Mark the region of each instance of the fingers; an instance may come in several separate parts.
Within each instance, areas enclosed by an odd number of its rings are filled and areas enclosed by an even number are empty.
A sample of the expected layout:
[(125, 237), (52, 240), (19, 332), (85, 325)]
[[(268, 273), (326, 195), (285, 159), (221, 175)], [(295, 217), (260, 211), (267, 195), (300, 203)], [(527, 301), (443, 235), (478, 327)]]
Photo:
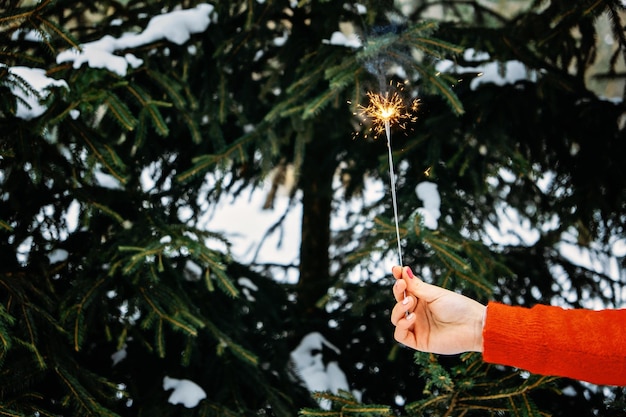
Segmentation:
[(412, 291), (412, 295), (416, 295), (413, 288), (410, 287), (413, 283), (410, 281), (415, 280), (421, 283), (423, 281), (416, 279), (409, 267), (402, 267), (397, 265), (392, 268), (392, 273), (396, 281), (393, 287), (393, 293), (396, 301), (400, 301), (407, 297), (408, 293)]
[(395, 327), (394, 338), (398, 342), (410, 347), (416, 348), (416, 340), (414, 331), (415, 314), (411, 313), (417, 304), (417, 300), (414, 295), (407, 293), (408, 280), (414, 278), (412, 272), (409, 267), (394, 266), (392, 269), (392, 274), (396, 280), (393, 289), (393, 295), (397, 302), (392, 311), (391, 316), (391, 321)]
[[(410, 267), (407, 266), (403, 267), (395, 265), (392, 269), (392, 274), (397, 281), (394, 285), (394, 295), (399, 302), (408, 292), (419, 298), (423, 295), (419, 293), (424, 291), (426, 285), (422, 280), (414, 275)], [(399, 298), (398, 295), (398, 291), (402, 292), (403, 297)], [(404, 281), (404, 285), (399, 283)]]
[(400, 279), (407, 284), (403, 287), (403, 291), (427, 302), (431, 302), (446, 293), (447, 291), (440, 287), (426, 283), (418, 277), (414, 275), (410, 267), (393, 267), (392, 272), (396, 273), (400, 273)]
[(396, 281), (392, 288), (393, 294), (396, 301), (401, 301), (405, 298), (407, 286), (405, 281), (400, 279)]
[(398, 325), (398, 322), (402, 319), (407, 317), (407, 313), (411, 313), (417, 303), (415, 297), (408, 295), (406, 297), (400, 296), (404, 298), (401, 298), (396, 304), (392, 310), (391, 317), (391, 321), (394, 325)]
[[(415, 276), (410, 267), (406, 266), (402, 267), (397, 265), (392, 267), (392, 274), (394, 278), (398, 280), (402, 279), (407, 280), (411, 280), (416, 279), (416, 276)], [(421, 281), (418, 277), (417, 279), (420, 283)]]
[(394, 339), (402, 344), (416, 349), (417, 345), (416, 337), (414, 332), (414, 328), (415, 314), (412, 313), (405, 318), (403, 313), (402, 318), (398, 320), (394, 332)]

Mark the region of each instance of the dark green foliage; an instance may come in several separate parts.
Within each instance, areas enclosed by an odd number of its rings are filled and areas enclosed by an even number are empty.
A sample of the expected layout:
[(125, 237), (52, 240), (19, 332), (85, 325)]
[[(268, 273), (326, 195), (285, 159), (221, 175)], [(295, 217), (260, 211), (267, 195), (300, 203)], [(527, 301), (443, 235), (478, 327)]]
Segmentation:
[[(463, 416), (624, 415), (624, 392), (485, 364), (476, 354), (447, 357), (414, 353), (392, 341), (390, 279), (380, 276), (383, 256), (395, 257), (395, 232), (388, 190), (375, 202), (364, 199), (369, 178), (389, 185), (386, 142), (361, 138), (368, 125), (354, 115), (369, 91), (385, 90), (406, 81), (402, 94), (421, 99), (416, 121), (393, 131), (404, 261), (429, 280), (485, 301), (495, 299), (515, 304), (558, 303), (579, 307), (596, 298), (609, 307), (623, 304), (624, 276), (575, 264), (557, 250), (564, 236), (606, 260), (615, 241), (624, 238), (626, 192), (623, 90), (624, 58), (624, 6), (618, 1), (540, 2), (416, 2), (409, 14), (402, 17), (391, 1), (364, 1), (365, 14), (354, 4), (319, 0), (287, 1), (217, 1), (209, 27), (180, 46), (162, 39), (115, 53), (136, 55), (143, 63), (124, 74), (55, 60), (60, 52), (92, 41), (142, 31), (153, 15), (198, 6), (198, 1), (45, 1), (35, 2), (5, 1), (0, 8), (0, 226), (0, 415), (209, 416)], [(297, 180), (287, 199), (303, 206), (302, 231), (285, 230), (280, 220), (272, 231), (303, 234), (299, 265), (241, 264), (230, 252), (228, 237), (205, 227), (206, 216), (224, 196), (241, 197), (272, 179), (265, 208), (273, 208), (276, 188), (291, 168)], [(304, 334), (320, 330), (342, 353), (331, 357), (345, 372), (354, 392), (309, 394), (295, 379), (288, 356)], [(496, 224), (504, 203), (517, 210), (536, 235), (533, 240), (491, 241), (485, 225)], [(167, 376), (195, 381), (208, 395), (194, 409), (168, 403), (161, 381)], [(503, 76), (513, 59), (536, 74), (536, 79), (471, 87), (481, 79), (479, 64), (498, 61)], [(442, 200), (438, 230), (425, 228), (414, 186), (425, 180), (437, 183)], [(45, 69), (47, 76), (67, 83), (41, 92), (9, 69), (20, 66)], [(353, 48), (325, 43), (343, 22), (350, 22), (364, 46)], [(329, 231), (333, 210), (343, 201), (362, 203), (345, 215), (346, 229)], [(17, 116), (29, 95), (44, 103), (47, 110), (29, 121)], [(450, 60), (465, 70), (440, 72), (439, 61)], [(297, 269), (299, 279), (296, 285), (277, 279)], [(481, 62), (469, 57), (468, 48), (490, 55)], [(330, 401), (330, 410), (318, 409), (316, 399)], [(551, 177), (541, 189), (537, 180), (548, 171)], [(112, 356), (123, 351), (127, 357), (114, 365)], [(619, 270), (624, 268), (623, 253), (614, 258)], [(387, 70), (401, 65), (405, 77)], [(257, 288), (251, 295), (245, 279)]]

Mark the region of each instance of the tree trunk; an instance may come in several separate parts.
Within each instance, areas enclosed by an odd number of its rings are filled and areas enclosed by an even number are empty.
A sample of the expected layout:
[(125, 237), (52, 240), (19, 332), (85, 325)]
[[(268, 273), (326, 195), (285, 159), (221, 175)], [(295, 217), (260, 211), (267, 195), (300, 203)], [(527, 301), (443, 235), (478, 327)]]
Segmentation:
[(325, 296), (331, 283), (329, 267), (330, 225), (332, 194), (332, 181), (334, 170), (334, 157), (323, 141), (314, 140), (307, 145), (305, 160), (302, 167), (301, 184), (303, 195), (302, 241), (300, 251), (300, 279), (297, 287), (298, 295), (298, 311), (303, 315), (303, 319), (312, 321), (313, 327), (315, 322), (324, 317), (324, 309), (316, 308), (316, 303)]

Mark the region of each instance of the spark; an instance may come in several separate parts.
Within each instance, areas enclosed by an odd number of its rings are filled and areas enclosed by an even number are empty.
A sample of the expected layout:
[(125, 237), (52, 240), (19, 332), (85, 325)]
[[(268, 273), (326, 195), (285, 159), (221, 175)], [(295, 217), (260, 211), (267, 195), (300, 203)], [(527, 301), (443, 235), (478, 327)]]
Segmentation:
[(360, 112), (355, 114), (371, 121), (372, 125), (370, 130), (374, 133), (374, 137), (376, 138), (391, 128), (391, 126), (397, 126), (405, 131), (408, 122), (415, 122), (417, 118), (414, 113), (419, 105), (419, 100), (414, 100), (408, 105), (400, 94), (396, 92), (380, 94), (381, 93), (366, 92), (370, 104), (366, 106), (358, 105)]

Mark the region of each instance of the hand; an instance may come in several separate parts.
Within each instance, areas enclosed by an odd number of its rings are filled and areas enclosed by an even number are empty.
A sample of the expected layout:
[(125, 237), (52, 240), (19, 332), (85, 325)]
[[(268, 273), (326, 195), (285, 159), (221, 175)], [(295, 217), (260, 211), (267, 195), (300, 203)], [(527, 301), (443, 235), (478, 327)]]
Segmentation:
[(391, 316), (392, 323), (396, 326), (394, 337), (398, 342), (420, 351), (442, 354), (455, 354), (470, 351), (482, 352), (482, 329), (486, 307), (474, 300), (459, 294), (434, 285), (429, 284), (414, 276), (409, 267), (394, 266), (391, 271), (396, 281), (393, 288), (393, 294), (398, 303), (394, 306)]

